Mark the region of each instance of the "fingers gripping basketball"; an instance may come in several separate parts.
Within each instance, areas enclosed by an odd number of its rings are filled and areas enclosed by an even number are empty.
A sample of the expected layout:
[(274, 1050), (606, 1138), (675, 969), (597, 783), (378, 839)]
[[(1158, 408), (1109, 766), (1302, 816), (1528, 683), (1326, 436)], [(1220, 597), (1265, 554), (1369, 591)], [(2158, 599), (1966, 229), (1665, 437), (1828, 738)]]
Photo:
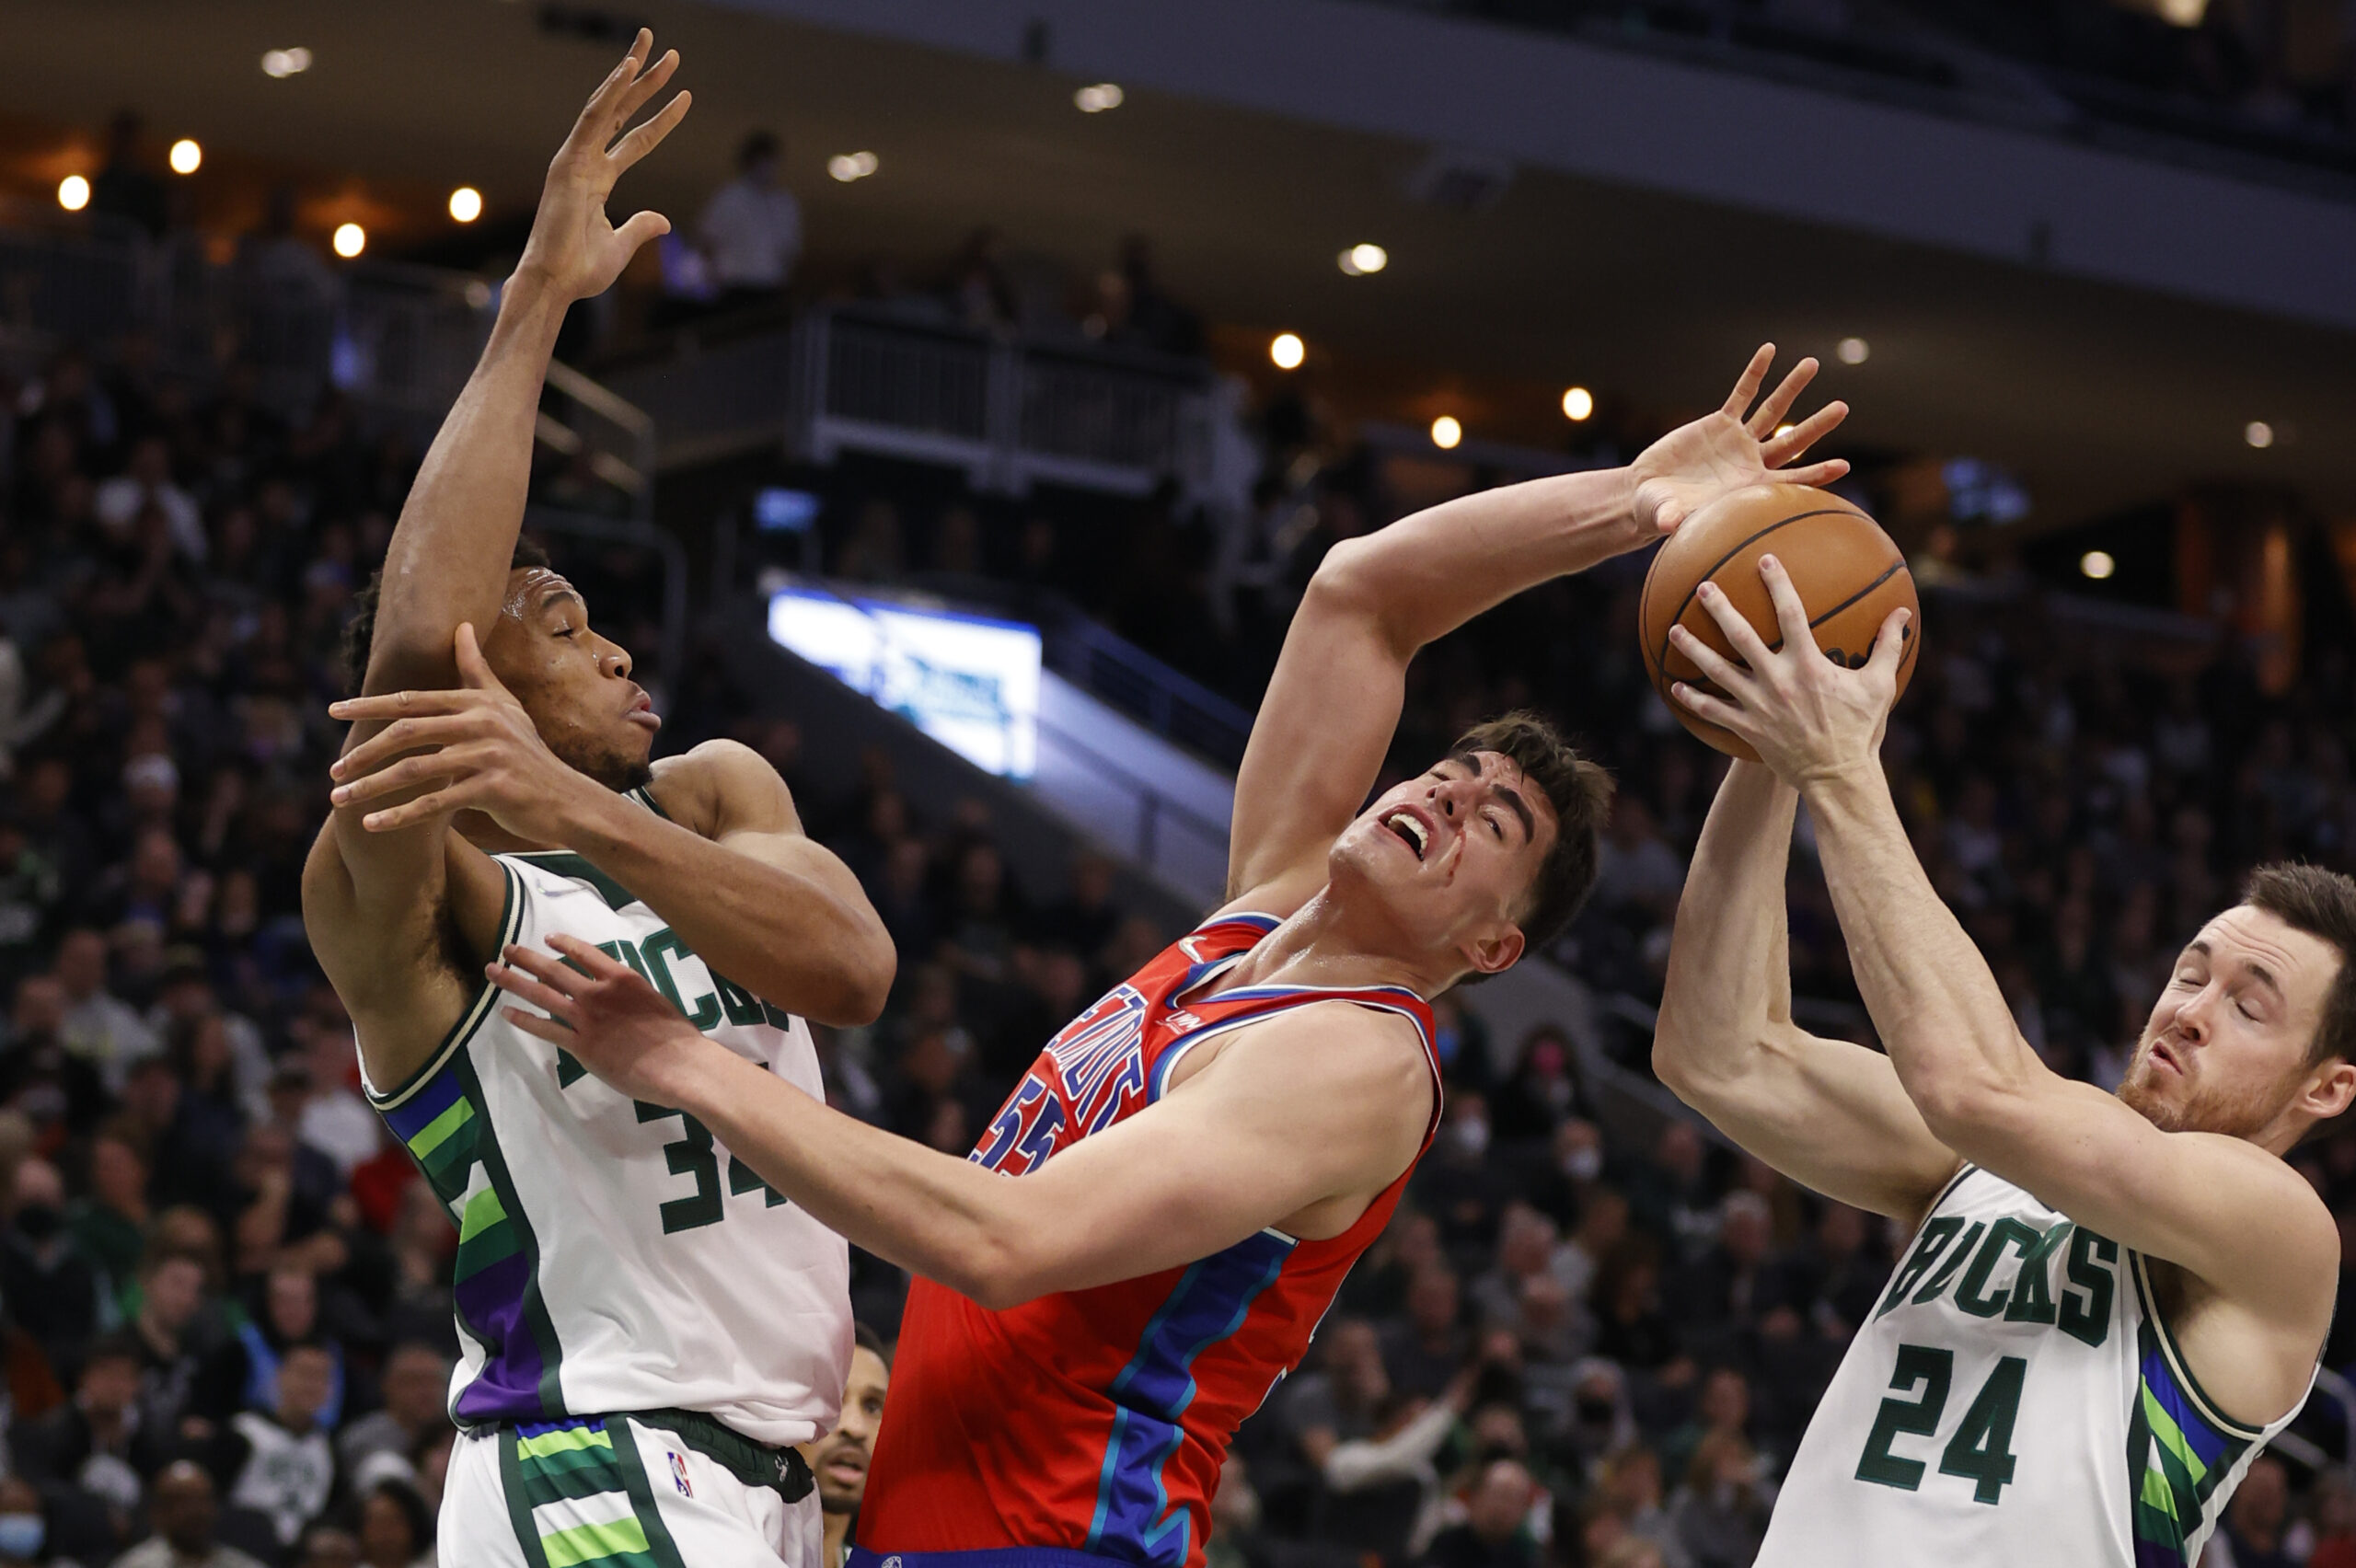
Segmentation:
[(1670, 686), (1683, 681), (1715, 695), (1726, 695), (1669, 643), (1669, 630), (1680, 624), (1707, 646), (1739, 664), (1740, 657), (1695, 594), (1702, 582), (1713, 582), (1773, 650), (1782, 642), (1773, 604), (1759, 573), (1759, 557), (1771, 551), (1782, 560), (1807, 609), (1814, 640), (1826, 655), (1854, 668), (1865, 664), (1884, 621), (1898, 607), (1911, 609), (1896, 677), (1902, 695), (1919, 653), (1919, 602), (1902, 554), (1871, 517), (1840, 498), (1805, 486), (1770, 483), (1727, 495), (1687, 520), (1661, 548), (1648, 572), (1640, 606), (1640, 636), (1648, 674), (1662, 699), (1691, 732), (1722, 753), (1756, 761), (1752, 747), (1730, 732), (1700, 718), (1670, 695)]

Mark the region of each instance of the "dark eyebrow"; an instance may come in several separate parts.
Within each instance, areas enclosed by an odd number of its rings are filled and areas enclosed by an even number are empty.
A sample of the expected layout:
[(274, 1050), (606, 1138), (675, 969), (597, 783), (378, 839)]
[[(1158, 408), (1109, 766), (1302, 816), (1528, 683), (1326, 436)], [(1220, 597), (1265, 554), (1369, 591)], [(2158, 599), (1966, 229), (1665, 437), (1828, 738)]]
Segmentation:
[[(1518, 791), (1494, 782), (1488, 787), (1491, 798), (1507, 806), (1520, 823), (1526, 842), (1535, 838), (1534, 816), (1527, 802)], [(1436, 775), (1447, 763), (1453, 762), (1464, 765), (1476, 778), (1481, 771), (1477, 756), (1465, 754), (1453, 754), (1429, 770)]]
[(2245, 965), (2254, 980), (2274, 991), (2278, 997), (2283, 995), (2282, 987), (2271, 972), (2263, 965), (2253, 963)]
[(560, 599), (570, 599), (585, 612), (585, 601), (576, 590), (568, 585), (553, 585), (541, 595), (538, 608), (544, 611)]

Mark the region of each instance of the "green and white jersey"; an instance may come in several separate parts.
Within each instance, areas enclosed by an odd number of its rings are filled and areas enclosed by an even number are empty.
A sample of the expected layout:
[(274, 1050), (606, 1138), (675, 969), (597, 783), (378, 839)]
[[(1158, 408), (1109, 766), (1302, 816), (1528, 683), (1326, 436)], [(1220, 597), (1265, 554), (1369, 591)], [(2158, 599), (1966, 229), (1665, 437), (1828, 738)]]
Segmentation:
[(1881, 1568), (1908, 1562), (2099, 1568), (2185, 1568), (2196, 1561), (2252, 1458), (2291, 1419), (2255, 1429), (2223, 1415), (2199, 1388), (2154, 1306), (2148, 1261), (2068, 1219), (2017, 1186), (1968, 1164), (1935, 1203), (1868, 1321), (1857, 1332), (1794, 1458), (1758, 1560), (1758, 1568)]
[[(452, 1294), (464, 1355), (452, 1381), (452, 1418), (467, 1426), (672, 1409), (707, 1412), (737, 1432), (772, 1446), (805, 1443), (836, 1424), (852, 1344), (847, 1242), (768, 1187), (691, 1115), (629, 1099), (585, 1071), (569, 1054), (514, 1027), (500, 1010), (507, 998), (488, 985), (443, 1045), (405, 1084), (369, 1096), (461, 1228)], [(552, 933), (567, 932), (629, 963), (709, 1036), (816, 1097), (824, 1092), (808, 1026), (711, 972), (649, 907), (575, 854), (550, 852), (495, 856), (508, 881), (502, 940), (542, 949)]]

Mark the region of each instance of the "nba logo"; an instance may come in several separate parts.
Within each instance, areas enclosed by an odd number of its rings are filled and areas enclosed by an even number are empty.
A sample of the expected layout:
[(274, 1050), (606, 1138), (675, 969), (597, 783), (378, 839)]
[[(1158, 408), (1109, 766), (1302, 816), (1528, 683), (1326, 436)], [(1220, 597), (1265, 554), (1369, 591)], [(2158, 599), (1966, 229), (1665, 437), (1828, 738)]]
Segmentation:
[(668, 1455), (676, 1487), (682, 1495), (692, 1498), (694, 1494), (683, 1455), (671, 1450)]

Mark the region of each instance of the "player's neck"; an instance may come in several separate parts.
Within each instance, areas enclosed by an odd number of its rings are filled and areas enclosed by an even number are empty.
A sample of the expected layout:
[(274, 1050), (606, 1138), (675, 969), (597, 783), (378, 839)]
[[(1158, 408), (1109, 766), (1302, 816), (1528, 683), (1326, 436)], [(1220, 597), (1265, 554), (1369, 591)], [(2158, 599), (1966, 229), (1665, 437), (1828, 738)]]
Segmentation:
[(1218, 990), (1269, 984), (1345, 988), (1398, 985), (1427, 997), (1445, 986), (1446, 977), (1428, 974), (1417, 962), (1397, 952), (1394, 932), (1365, 929), (1364, 917), (1345, 907), (1329, 888), (1321, 891), (1264, 939), (1218, 980)]

